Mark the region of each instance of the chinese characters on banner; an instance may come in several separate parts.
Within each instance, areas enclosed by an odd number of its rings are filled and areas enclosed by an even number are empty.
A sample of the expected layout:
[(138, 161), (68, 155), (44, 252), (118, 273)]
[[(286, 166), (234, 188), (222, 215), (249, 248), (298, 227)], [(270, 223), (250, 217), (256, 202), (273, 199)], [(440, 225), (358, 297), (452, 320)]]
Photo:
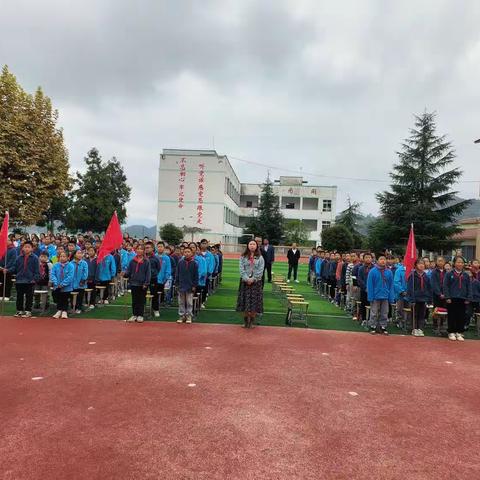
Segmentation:
[(198, 168), (199, 166), (198, 177), (198, 193), (197, 216), (197, 224), (203, 224), (203, 213), (204, 193), (205, 171), (205, 163), (199, 163)]
[(179, 164), (179, 180), (178, 203), (178, 207), (183, 209), (184, 205), (185, 191), (186, 168), (186, 160), (185, 158), (181, 158)]

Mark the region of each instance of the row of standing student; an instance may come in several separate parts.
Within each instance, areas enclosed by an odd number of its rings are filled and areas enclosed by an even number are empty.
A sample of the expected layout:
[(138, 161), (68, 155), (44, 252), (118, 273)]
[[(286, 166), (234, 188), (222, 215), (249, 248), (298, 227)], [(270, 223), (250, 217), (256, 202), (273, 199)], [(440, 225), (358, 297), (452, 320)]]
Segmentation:
[(366, 320), (366, 307), (370, 305), (370, 317), (368, 325), (372, 334), (377, 332), (387, 334), (388, 315), (391, 310), (391, 304), (396, 303), (398, 316), (402, 322), (406, 322), (405, 307), (410, 307), (413, 315), (413, 322), (412, 336), (422, 336), (426, 317), (428, 316), (427, 305), (433, 304), (434, 308), (433, 317), (435, 324), (438, 319), (438, 313), (444, 310), (448, 313), (448, 339), (462, 341), (465, 327), (469, 323), (473, 313), (480, 312), (480, 264), (475, 259), (469, 269), (465, 269), (465, 263), (462, 257), (455, 257), (453, 269), (447, 271), (445, 267), (446, 263), (443, 257), (438, 257), (435, 268), (431, 268), (428, 259), (418, 259), (415, 266), (408, 279), (405, 278), (405, 268), (401, 262), (401, 258), (379, 256), (375, 264), (373, 255), (369, 253), (359, 255), (355, 253), (343, 255), (319, 251), (312, 252), (309, 264), (309, 278), (313, 277), (318, 282), (330, 285), (330, 298), (333, 303), (339, 303), (340, 291), (346, 296), (346, 302), (355, 316), (355, 305), (357, 300), (361, 302), (358, 320)]
[[(6, 257), (0, 260), (0, 265), (4, 265), (7, 281), (5, 297), (9, 299), (11, 292), (11, 277), (16, 275), (17, 301), (17, 316), (30, 317), (32, 313), (34, 290), (46, 290), (52, 288), (52, 296), (57, 305), (56, 317), (67, 318), (68, 302), (71, 292), (76, 292), (76, 303), (73, 307), (77, 313), (82, 312), (85, 288), (91, 290), (89, 309), (94, 308), (97, 301), (108, 303), (110, 285), (119, 274), (126, 271), (136, 255), (131, 242), (127, 241), (119, 252), (106, 255), (101, 262), (97, 262), (96, 248), (87, 247), (85, 255), (79, 247), (65, 249), (62, 245), (56, 248), (54, 262), (45, 248), (38, 256), (33, 253), (33, 244), (29, 241), (24, 242), (19, 256), (11, 238), (10, 238)], [(183, 254), (185, 243), (175, 249), (167, 246), (162, 242), (158, 242), (155, 250), (154, 242), (148, 241), (141, 247), (150, 266), (150, 277), (147, 288), (152, 295), (152, 305), (154, 316), (159, 317), (159, 303), (166, 285), (170, 286), (174, 281), (178, 263)], [(198, 284), (194, 287), (201, 292), (201, 302), (203, 308), (207, 296), (209, 281), (221, 271), (223, 263), (220, 248), (214, 248), (214, 253), (209, 251), (207, 240), (200, 243), (196, 257), (199, 270)], [(103, 296), (99, 301), (97, 287), (103, 287)], [(134, 316), (135, 320), (143, 321), (143, 312)], [(191, 316), (191, 308), (187, 308), (187, 316)]]

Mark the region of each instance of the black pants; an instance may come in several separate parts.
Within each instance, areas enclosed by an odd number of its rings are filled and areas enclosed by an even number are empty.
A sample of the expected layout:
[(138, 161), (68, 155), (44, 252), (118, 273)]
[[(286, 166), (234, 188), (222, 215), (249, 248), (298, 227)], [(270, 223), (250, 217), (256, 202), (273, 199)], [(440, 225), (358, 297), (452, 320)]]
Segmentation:
[(360, 316), (362, 321), (367, 319), (366, 318), (366, 306), (370, 306), (370, 301), (369, 303), (368, 298), (367, 291), (362, 289), (360, 291), (360, 299), (361, 303), (360, 310)]
[(95, 282), (93, 281), (87, 281), (87, 288), (92, 290), (89, 303), (91, 305), (95, 305), (96, 303), (96, 298), (97, 292), (95, 288)]
[[(159, 294), (158, 296), (159, 290), (159, 284), (155, 282), (151, 283), (150, 282), (149, 289), (150, 293), (152, 296), (152, 308), (155, 312), (159, 310)], [(133, 289), (132, 291), (132, 296), (133, 294)]]
[(107, 280), (103, 281), (99, 281), (98, 284), (100, 286), (104, 286), (105, 288), (103, 296), (103, 300), (108, 300), (110, 293), (110, 286), (111, 280)]
[(271, 283), (272, 279), (272, 263), (265, 263), (265, 265), (262, 279), (262, 283), (264, 283), (265, 271), (267, 272), (267, 279), (268, 283)]
[[(1, 275), (0, 276), (1, 281), (2, 283), (5, 277), (5, 297), (9, 298), (10, 296), (11, 298), (11, 292), (13, 283), (12, 280), (12, 274), (8, 272), (7, 272), (5, 276)], [(3, 285), (2, 285), (1, 289), (0, 296), (4, 296)]]
[(53, 297), (57, 305), (57, 310), (60, 311), (68, 311), (68, 305), (70, 296), (70, 292), (64, 292), (59, 289), (53, 291)]
[[(132, 304), (132, 308), (133, 316), (144, 316), (147, 289), (144, 289), (143, 286), (131, 286)], [(153, 298), (152, 303), (153, 305)], [(158, 300), (158, 294), (157, 297)]]
[(424, 330), (425, 324), (425, 317), (427, 308), (426, 307), (426, 303), (424, 302), (416, 302), (413, 306), (414, 311), (412, 328), (417, 329)]
[(464, 299), (456, 298), (452, 298), (451, 303), (447, 303), (448, 319), (448, 333), (464, 333), (466, 307)]
[(84, 293), (84, 289), (75, 289), (74, 292), (78, 292), (77, 298), (76, 301), (76, 306), (75, 304), (74, 306), (72, 302), (72, 307), (74, 310), (81, 310), (83, 305)]
[(206, 285), (204, 286), (199, 286), (198, 285), (197, 290), (200, 295), (201, 299), (201, 304), (204, 304), (206, 300), (207, 296), (207, 287)]
[(329, 280), (330, 288), (330, 297), (333, 301), (335, 298), (336, 294), (336, 290), (337, 282), (336, 278), (334, 278)]
[(290, 280), (292, 272), (293, 269), (293, 272), (294, 280), (297, 280), (298, 264), (299, 263), (291, 264), (289, 262), (288, 269), (288, 279)]
[(26, 311), (31, 312), (33, 304), (34, 288), (34, 284), (18, 283), (17, 282), (16, 287), (17, 292), (16, 307), (17, 311)]

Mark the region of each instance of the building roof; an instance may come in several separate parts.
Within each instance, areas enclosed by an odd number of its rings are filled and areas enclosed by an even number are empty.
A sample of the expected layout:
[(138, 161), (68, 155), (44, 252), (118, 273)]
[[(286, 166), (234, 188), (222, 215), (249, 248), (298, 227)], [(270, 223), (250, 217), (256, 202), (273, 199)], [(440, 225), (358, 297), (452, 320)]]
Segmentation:
[(162, 153), (165, 155), (175, 155), (196, 156), (200, 156), (204, 155), (209, 156), (219, 156), (216, 150), (212, 150), (192, 149), (193, 150), (185, 149), (163, 149)]

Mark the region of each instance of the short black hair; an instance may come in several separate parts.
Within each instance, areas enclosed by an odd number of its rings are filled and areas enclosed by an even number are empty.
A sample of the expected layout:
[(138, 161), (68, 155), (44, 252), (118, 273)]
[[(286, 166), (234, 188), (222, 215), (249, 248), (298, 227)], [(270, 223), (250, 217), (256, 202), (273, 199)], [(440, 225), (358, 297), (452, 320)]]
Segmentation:
[(146, 246), (149, 245), (153, 247), (154, 246), (153, 242), (149, 240), (150, 241), (144, 242), (145, 247)]
[(33, 249), (33, 244), (30, 240), (26, 240), (23, 245), (30, 245)]

